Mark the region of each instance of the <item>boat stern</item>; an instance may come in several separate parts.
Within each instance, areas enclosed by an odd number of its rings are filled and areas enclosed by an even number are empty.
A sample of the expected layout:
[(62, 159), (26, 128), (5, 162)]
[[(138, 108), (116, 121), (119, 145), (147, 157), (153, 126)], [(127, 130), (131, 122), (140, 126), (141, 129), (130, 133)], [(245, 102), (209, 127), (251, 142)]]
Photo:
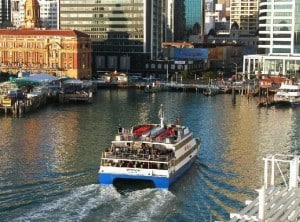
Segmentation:
[(130, 168), (108, 167), (100, 167), (100, 169), (98, 175), (98, 180), (100, 184), (109, 185), (113, 185), (116, 179), (123, 179), (152, 181), (155, 187), (155, 188), (168, 189), (170, 186), (169, 174), (168, 170), (156, 170), (150, 169)]

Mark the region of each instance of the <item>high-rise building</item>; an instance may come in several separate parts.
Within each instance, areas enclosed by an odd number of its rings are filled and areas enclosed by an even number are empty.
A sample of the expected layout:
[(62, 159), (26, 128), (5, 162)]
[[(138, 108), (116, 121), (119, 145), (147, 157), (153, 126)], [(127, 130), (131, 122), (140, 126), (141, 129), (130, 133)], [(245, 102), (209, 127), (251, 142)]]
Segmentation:
[(171, 41), (184, 41), (186, 36), (185, 26), (186, 28), (185, 19), (185, 1), (183, 0), (170, 0), (169, 2), (169, 6), (168, 10), (171, 10), (170, 14), (169, 12), (167, 18), (171, 22), (167, 23), (173, 25), (168, 30), (172, 32), (172, 34), (168, 36), (172, 38), (165, 38), (166, 40)]
[(257, 33), (258, 29), (258, 20), (259, 4), (260, 0), (231, 0), (230, 3), (230, 24), (232, 24), (235, 22), (239, 25), (240, 29), (240, 34), (244, 34), (248, 35), (249, 34), (253, 34)]
[(260, 12), (259, 35), (259, 43), (258, 48), (261, 49), (261, 52), (267, 54), (289, 54), (300, 53), (300, 1), (292, 0), (264, 0), (261, 4)]
[(228, 2), (224, 0), (223, 1), (209, 0), (203, 0), (203, 5), (204, 3), (203, 10), (203, 16), (204, 20), (203, 24), (204, 26), (203, 31), (203, 35), (208, 35), (211, 31), (216, 32), (220, 31), (224, 32), (225, 31), (229, 32), (230, 27), (232, 24), (230, 25), (229, 19), (230, 11), (228, 6)]
[(200, 36), (202, 32), (203, 24), (202, 25), (203, 20), (202, 15), (203, 15), (202, 10), (202, 1), (200, 0), (186, 0), (184, 1), (185, 7), (180, 10), (185, 11), (185, 16), (184, 14), (185, 22), (185, 35), (189, 40), (194, 39), (192, 36)]
[(171, 27), (166, 18), (171, 10), (166, 10), (170, 7), (169, 0), (100, 0), (78, 0), (74, 1), (68, 0), (60, 0), (60, 4), (59, 29), (75, 29), (86, 33), (91, 37), (93, 44), (93, 60), (94, 69), (99, 70), (120, 70), (127, 71), (133, 68), (136, 70), (144, 68), (144, 59), (156, 59), (161, 57), (161, 44), (166, 36), (168, 36), (166, 31)]
[(244, 56), (244, 72), (250, 74), (285, 75), (292, 75), (300, 78), (300, 0), (260, 0), (259, 29), (259, 42), (258, 47), (261, 54), (255, 55), (250, 55)]
[[(20, 1), (22, 0), (11, 0), (11, 18), (12, 26), (17, 27), (15, 28), (21, 27), (21, 24), (23, 20), (24, 16), (22, 17), (21, 18), (20, 11), (21, 7), (22, 7), (24, 6), (20, 4)], [(21, 3), (24, 4), (24, 2)]]
[[(57, 24), (58, 18), (58, 8), (59, 10), (58, 4), (58, 0), (37, 0), (40, 6), (40, 15), (41, 25), (43, 28), (52, 29), (56, 29), (58, 28)], [(11, 0), (11, 12), (12, 16), (11, 20), (14, 27), (18, 28), (21, 27), (24, 17), (24, 8), (25, 0)]]
[(11, 26), (11, 21), (10, 23), (11, 18), (10, 5), (10, 0), (1, 0), (0, 3), (0, 27), (7, 27)]

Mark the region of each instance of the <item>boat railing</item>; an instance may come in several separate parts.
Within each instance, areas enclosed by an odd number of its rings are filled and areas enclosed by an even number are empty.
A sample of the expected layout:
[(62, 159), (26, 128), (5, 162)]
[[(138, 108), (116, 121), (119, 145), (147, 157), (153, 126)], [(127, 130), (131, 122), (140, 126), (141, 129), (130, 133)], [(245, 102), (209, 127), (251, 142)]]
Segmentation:
[(161, 155), (157, 154), (155, 155), (151, 154), (147, 154), (141, 153), (143, 154), (128, 152), (104, 152), (103, 154), (103, 158), (116, 159), (121, 159), (140, 160), (151, 160), (156, 161), (167, 162), (171, 159), (171, 155), (169, 154)]
[(154, 136), (148, 135), (150, 136), (138, 136), (131, 134), (127, 133), (129, 134), (125, 134), (121, 135), (117, 141), (130, 141), (134, 140), (135, 141), (139, 141), (144, 142), (142, 141), (149, 142), (166, 142), (172, 144), (174, 144), (177, 140), (173, 137), (175, 136), (166, 135), (162, 136), (160, 135)]
[(120, 159), (102, 158), (101, 161), (101, 165), (104, 166), (121, 167), (134, 168), (153, 169), (168, 170), (172, 165), (172, 161), (167, 162), (163, 161), (146, 160), (138, 159), (140, 160), (124, 159)]
[(153, 169), (161, 169), (166, 170), (170, 168), (174, 163), (170, 155), (147, 155), (143, 154), (137, 155), (128, 153), (128, 154), (124, 153), (120, 154), (107, 152), (103, 152), (102, 154), (101, 163), (102, 166), (124, 167), (138, 168)]

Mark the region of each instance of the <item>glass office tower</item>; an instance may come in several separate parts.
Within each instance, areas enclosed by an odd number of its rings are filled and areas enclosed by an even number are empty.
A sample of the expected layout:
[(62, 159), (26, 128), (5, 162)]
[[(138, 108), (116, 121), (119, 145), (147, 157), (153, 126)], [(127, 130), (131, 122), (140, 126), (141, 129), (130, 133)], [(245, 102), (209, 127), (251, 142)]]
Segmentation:
[(11, 11), (10, 7), (11, 8), (10, 0), (1, 0), (0, 3), (0, 27), (7, 27), (11, 26), (10, 18), (11, 16), (10, 9)]
[(150, 0), (60, 0), (60, 19), (59, 23), (61, 29), (75, 29), (89, 34), (92, 39), (93, 45), (94, 63), (97, 70), (102, 69), (111, 70), (118, 69), (127, 70), (131, 68), (130, 65), (142, 65), (143, 58), (153, 59), (158, 58), (161, 52), (161, 42), (163, 41), (165, 16), (164, 9), (166, 0), (158, 0), (154, 1)]
[(202, 1), (200, 0), (185, 0), (185, 13), (186, 31), (186, 35), (188, 36), (193, 35), (197, 35), (201, 33), (203, 32), (201, 31), (203, 27), (202, 23), (203, 21), (202, 15), (203, 17), (202, 8)]

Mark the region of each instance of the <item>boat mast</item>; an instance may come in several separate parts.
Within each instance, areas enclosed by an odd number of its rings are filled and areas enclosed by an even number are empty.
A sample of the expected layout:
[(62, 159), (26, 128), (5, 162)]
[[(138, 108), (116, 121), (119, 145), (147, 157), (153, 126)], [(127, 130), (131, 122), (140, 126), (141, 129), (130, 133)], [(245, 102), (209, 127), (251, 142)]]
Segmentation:
[(161, 121), (160, 122), (161, 128), (165, 127), (164, 126), (164, 122), (163, 124), (164, 118), (164, 113), (163, 108), (163, 104), (161, 104), (161, 107), (159, 111), (159, 117)]

